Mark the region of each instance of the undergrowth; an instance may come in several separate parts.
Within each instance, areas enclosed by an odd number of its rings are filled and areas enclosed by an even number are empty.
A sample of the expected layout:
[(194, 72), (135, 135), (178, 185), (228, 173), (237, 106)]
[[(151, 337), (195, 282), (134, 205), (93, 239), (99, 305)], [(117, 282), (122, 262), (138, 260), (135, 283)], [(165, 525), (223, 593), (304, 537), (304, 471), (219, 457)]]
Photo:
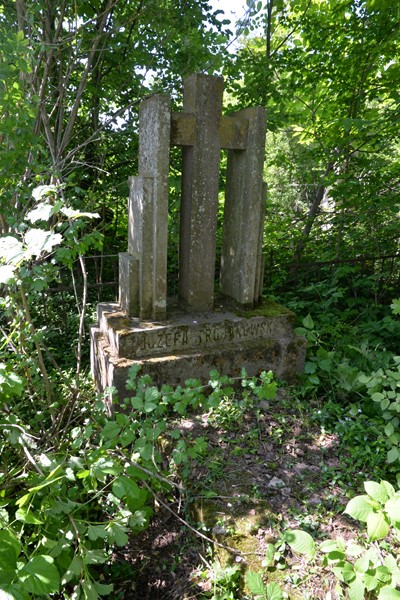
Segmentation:
[[(191, 434), (180, 426), (185, 418), (205, 419), (214, 429), (223, 432), (223, 443), (238, 457), (244, 452), (256, 458), (263, 431), (280, 445), (291, 428), (284, 411), (296, 411), (306, 428), (316, 428), (321, 438), (334, 435), (341, 442), (337, 466), (321, 465), (319, 485), (331, 490), (330, 519), (344, 510), (353, 519), (354, 531), (351, 540), (327, 539), (318, 531), (325, 514), (314, 517), (315, 506), (305, 505), (305, 514), (292, 517), (298, 525), (277, 524), (277, 535), (267, 545), (260, 570), (244, 570), (233, 563), (224, 565), (213, 559), (214, 535), (175, 515), (210, 547), (210, 563), (199, 572), (212, 583), (201, 597), (213, 600), (260, 598), (278, 600), (289, 596), (284, 583), (271, 580), (273, 570), (286, 569), (288, 580), (300, 582), (301, 578), (286, 560), (289, 554), (304, 556), (312, 569), (318, 567), (336, 578), (335, 597), (353, 600), (400, 598), (400, 572), (398, 562), (400, 519), (400, 431), (400, 360), (395, 351), (400, 332), (398, 299), (388, 306), (352, 298), (338, 283), (335, 288), (320, 284), (282, 301), (299, 315), (297, 333), (308, 338), (308, 350), (303, 381), (290, 389), (265, 371), (257, 379), (244, 373), (237, 381), (211, 371), (207, 386), (194, 379), (181, 386), (155, 386), (150, 377), (131, 369), (127, 398), (116, 399), (112, 416), (107, 411), (102, 398), (94, 399), (90, 382), (81, 369), (78, 374), (53, 366), (40, 328), (34, 329), (24, 300), (15, 295), (1, 301), (10, 334), (3, 341), (0, 369), (0, 450), (2, 458), (0, 501), (0, 598), (22, 600), (38, 597), (93, 600), (101, 596), (115, 599), (113, 574), (114, 548), (127, 546), (129, 539), (149, 528), (156, 508), (163, 505), (173, 512), (174, 503), (189, 502), (192, 465), (208, 463), (216, 479), (225, 478), (224, 459), (212, 453), (207, 435)], [(36, 282), (32, 274), (20, 266), (11, 275), (21, 277), (26, 286)], [(212, 497), (211, 481), (202, 481), (197, 493)], [(261, 407), (273, 407), (272, 422), (268, 429)], [(38, 363), (32, 358), (35, 347), (47, 351)], [(262, 500), (262, 493), (255, 485), (249, 497)], [(255, 422), (243, 438), (250, 414)], [(49, 373), (46, 390), (39, 373)], [(348, 504), (334, 498), (339, 488)], [(54, 344), (58, 356), (62, 356), (61, 345)], [(356, 521), (367, 524), (358, 531)]]

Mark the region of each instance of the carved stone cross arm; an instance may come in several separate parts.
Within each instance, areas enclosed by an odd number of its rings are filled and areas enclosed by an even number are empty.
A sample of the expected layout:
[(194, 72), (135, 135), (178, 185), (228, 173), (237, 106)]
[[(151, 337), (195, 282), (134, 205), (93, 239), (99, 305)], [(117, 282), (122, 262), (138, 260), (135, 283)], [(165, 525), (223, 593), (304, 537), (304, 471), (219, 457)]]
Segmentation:
[(163, 320), (166, 314), (167, 241), (169, 145), (183, 146), (182, 193), (180, 216), (179, 288), (179, 303), (186, 311), (199, 312), (212, 310), (214, 299), (219, 180), (221, 149), (228, 149), (228, 161), (221, 266), (221, 293), (242, 304), (251, 305), (258, 301), (262, 290), (262, 237), (265, 209), (265, 199), (263, 191), (263, 171), (266, 125), (265, 109), (259, 108), (246, 109), (230, 116), (222, 117), (223, 78), (194, 73), (184, 81), (183, 113), (171, 113), (169, 97), (161, 94), (151, 97), (141, 104), (139, 118), (139, 176), (130, 179), (128, 252), (120, 256), (120, 300), (122, 307), (129, 315), (147, 319)]
[(221, 292), (242, 304), (252, 304), (258, 300), (262, 290), (262, 235), (265, 212), (265, 199), (263, 191), (263, 172), (266, 126), (266, 116), (264, 108), (251, 108), (226, 117), (221, 116), (223, 88), (223, 79), (195, 73), (184, 82), (184, 113), (173, 113), (171, 123), (171, 145), (183, 146), (183, 176), (180, 237), (180, 276), (179, 293), (181, 302), (187, 310), (207, 311), (212, 309), (214, 297), (216, 231), (217, 227), (220, 151), (225, 148), (229, 151), (223, 232), (223, 241), (221, 267)]

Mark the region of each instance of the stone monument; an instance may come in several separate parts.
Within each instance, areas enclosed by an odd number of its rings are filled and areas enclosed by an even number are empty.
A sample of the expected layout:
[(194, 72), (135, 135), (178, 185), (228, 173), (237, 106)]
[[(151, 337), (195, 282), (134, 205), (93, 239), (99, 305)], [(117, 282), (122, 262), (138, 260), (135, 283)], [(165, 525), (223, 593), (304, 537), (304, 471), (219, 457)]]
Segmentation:
[[(215, 368), (223, 374), (238, 375), (244, 366), (249, 375), (271, 369), (281, 377), (291, 379), (304, 369), (305, 341), (293, 334), (294, 314), (272, 303), (259, 306), (262, 295), (264, 270), (262, 248), (265, 211), (265, 188), (263, 174), (266, 126), (265, 108), (250, 108), (222, 117), (223, 78), (194, 73), (184, 81), (183, 113), (172, 113), (169, 96), (161, 94), (153, 95), (143, 102), (139, 111), (139, 161), (138, 176), (129, 178), (128, 252), (119, 254), (119, 303), (98, 304), (98, 322), (91, 330), (91, 357), (92, 371), (99, 391), (113, 385), (122, 398), (126, 393), (125, 385), (130, 365), (137, 364), (158, 383), (177, 384), (193, 377), (207, 378), (210, 370)], [(178, 299), (167, 301), (168, 178), (170, 145), (182, 146), (183, 150)], [(221, 149), (228, 149), (228, 154), (220, 274), (220, 289), (215, 295), (215, 270), (220, 159)]]

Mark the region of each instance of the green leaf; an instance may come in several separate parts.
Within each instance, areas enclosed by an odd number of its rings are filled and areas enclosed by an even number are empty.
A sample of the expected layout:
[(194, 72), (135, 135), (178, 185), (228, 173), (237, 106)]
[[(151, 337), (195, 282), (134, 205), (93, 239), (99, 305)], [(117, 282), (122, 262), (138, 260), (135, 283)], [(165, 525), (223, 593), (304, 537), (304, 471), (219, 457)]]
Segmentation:
[(339, 547), (337, 542), (338, 541), (329, 539), (324, 541), (320, 544), (320, 550), (325, 553), (327, 553), (334, 552), (339, 550)]
[(387, 456), (387, 462), (390, 464), (398, 460), (400, 456), (400, 454), (399, 449), (395, 446), (394, 446), (388, 451)]
[(314, 328), (314, 322), (310, 314), (308, 314), (302, 321), (304, 327), (309, 330), (313, 330)]
[(383, 504), (388, 500), (388, 496), (386, 490), (383, 486), (376, 482), (372, 481), (364, 482), (364, 487), (367, 494), (375, 500)]
[(380, 402), (385, 398), (384, 394), (383, 394), (379, 392), (376, 392), (371, 395), (371, 399), (376, 402)]
[(355, 561), (354, 566), (354, 570), (359, 573), (365, 574), (369, 567), (370, 563), (370, 562), (369, 558), (367, 554), (362, 555), (359, 559)]
[(275, 583), (270, 583), (266, 585), (265, 594), (266, 600), (283, 600), (283, 594), (281, 589), (279, 585)]
[(24, 523), (33, 524), (43, 524), (43, 521), (36, 517), (32, 511), (26, 508), (21, 508), (16, 511), (15, 516), (16, 519)]
[(0, 600), (30, 600), (29, 594), (23, 590), (21, 585), (14, 583), (8, 584), (0, 584)]
[(307, 374), (314, 374), (317, 370), (317, 364), (314, 362), (307, 361), (305, 364), (304, 372)]
[(22, 584), (23, 582), (24, 590), (35, 595), (44, 595), (59, 592), (60, 582), (60, 577), (57, 568), (55, 567), (53, 558), (45, 555), (40, 555), (33, 558), (26, 564), (22, 568), (19, 572), (19, 579)]
[(388, 500), (385, 505), (385, 510), (387, 513), (390, 519), (394, 522), (400, 522), (400, 494), (397, 494)]
[(310, 560), (314, 559), (315, 553), (315, 543), (311, 535), (306, 532), (302, 530), (290, 530), (285, 533), (285, 540), (289, 545), (294, 552), (304, 555)]
[(348, 591), (348, 595), (350, 600), (364, 600), (364, 595), (365, 587), (363, 582), (361, 578), (360, 577), (356, 577), (349, 585)]
[(83, 560), (84, 564), (102, 564), (106, 562), (108, 558), (108, 555), (102, 550), (87, 550), (84, 556), (83, 555)]
[(90, 540), (94, 541), (99, 538), (103, 539), (107, 538), (107, 531), (104, 525), (93, 525), (89, 524), (87, 533)]
[(98, 600), (98, 594), (95, 586), (93, 582), (89, 581), (85, 581), (82, 585), (82, 589), (84, 594), (84, 599), (87, 600)]
[(149, 507), (145, 507), (136, 511), (129, 520), (129, 525), (135, 532), (140, 531), (146, 528), (148, 524), (150, 517), (152, 514), (152, 509)]
[(160, 395), (159, 391), (157, 387), (150, 387), (146, 389), (145, 394), (145, 402), (154, 402), (158, 399)]
[(96, 581), (94, 581), (94, 585), (98, 594), (101, 596), (104, 595), (110, 595), (114, 588), (114, 584), (103, 584)]
[[(36, 492), (48, 486), (49, 486), (58, 481), (64, 479), (65, 475), (64, 474), (60, 476), (50, 480), (46, 480), (41, 484), (27, 490), (31, 493)], [(23, 497), (19, 500), (23, 500), (24, 497)]]
[(62, 580), (62, 585), (64, 585), (70, 581), (75, 578), (79, 579), (83, 570), (83, 563), (82, 559), (78, 556), (74, 555), (72, 560), (64, 574)]
[(119, 434), (121, 430), (121, 428), (116, 422), (112, 421), (108, 421), (103, 428), (101, 434), (104, 439), (112, 440), (116, 438)]
[(0, 551), (2, 554), (5, 553), (17, 560), (18, 557), (21, 551), (22, 545), (16, 536), (8, 530), (6, 529), (0, 531)]
[(378, 597), (377, 595), (378, 600), (399, 600), (400, 598), (400, 592), (393, 588), (388, 586), (385, 586), (379, 590)]
[(393, 299), (392, 303), (390, 306), (391, 309), (394, 315), (400, 315), (400, 299)]
[(257, 572), (249, 571), (246, 575), (246, 584), (251, 593), (257, 595), (263, 596), (266, 592), (266, 587), (264, 583), (261, 575)]
[(129, 540), (127, 533), (128, 532), (128, 528), (115, 522), (111, 522), (107, 529), (108, 533), (108, 538), (110, 543), (114, 543), (121, 547), (126, 546)]
[(390, 422), (385, 426), (384, 430), (385, 434), (389, 437), (393, 434), (395, 430), (393, 424)]
[(137, 397), (133, 397), (132, 399), (131, 397), (131, 406), (135, 409), (139, 411), (143, 411), (143, 401), (141, 398)]
[(379, 511), (378, 513), (373, 512), (368, 515), (367, 520), (367, 530), (369, 538), (372, 541), (385, 538), (389, 532), (390, 526), (383, 512)]
[(370, 503), (368, 495), (361, 495), (355, 497), (350, 500), (345, 509), (344, 513), (348, 514), (353, 518), (363, 522), (367, 522), (368, 516), (374, 511)]
[(266, 567), (273, 565), (274, 561), (275, 552), (276, 550), (274, 544), (270, 543), (268, 543), (266, 549), (265, 555), (265, 559), (263, 561), (263, 566), (268, 566)]
[(17, 567), (17, 560), (21, 550), (21, 544), (17, 538), (7, 530), (2, 530), (0, 533), (0, 584), (11, 584), (14, 578)]

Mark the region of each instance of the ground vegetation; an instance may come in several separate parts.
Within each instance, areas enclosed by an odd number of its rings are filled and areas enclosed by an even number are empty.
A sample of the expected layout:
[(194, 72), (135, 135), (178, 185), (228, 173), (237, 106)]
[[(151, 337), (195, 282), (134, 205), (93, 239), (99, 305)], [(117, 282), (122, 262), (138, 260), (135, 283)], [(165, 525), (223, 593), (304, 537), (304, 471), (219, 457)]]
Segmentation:
[[(272, 0), (249, 3), (241, 21), (229, 25), (224, 15), (212, 10), (207, 1), (40, 2), (0, 2), (0, 444), (0, 597), (6, 599), (199, 598), (216, 600), (302, 598), (396, 599), (400, 597), (399, 538), (400, 508), (400, 361), (398, 343), (400, 330), (399, 195), (399, 8), (390, 0)], [(296, 312), (298, 333), (309, 340), (304, 377), (291, 387), (268, 372), (232, 380), (212, 371), (207, 384), (191, 379), (183, 387), (157, 386), (143, 373), (131, 371), (128, 398), (115, 398), (114, 414), (108, 414), (88, 375), (88, 328), (98, 298), (114, 297), (112, 256), (126, 247), (126, 178), (136, 170), (137, 112), (140, 99), (160, 90), (169, 92), (177, 106), (181, 100), (181, 77), (196, 70), (224, 75), (228, 86), (226, 112), (258, 104), (268, 108), (267, 162), (268, 202), (264, 250), (266, 273), (264, 295)], [(176, 153), (171, 156), (170, 248), (177, 248), (180, 162)], [(172, 250), (168, 267), (171, 292), (176, 288), (176, 251)], [(239, 36), (236, 51), (228, 53), (233, 35)]]

